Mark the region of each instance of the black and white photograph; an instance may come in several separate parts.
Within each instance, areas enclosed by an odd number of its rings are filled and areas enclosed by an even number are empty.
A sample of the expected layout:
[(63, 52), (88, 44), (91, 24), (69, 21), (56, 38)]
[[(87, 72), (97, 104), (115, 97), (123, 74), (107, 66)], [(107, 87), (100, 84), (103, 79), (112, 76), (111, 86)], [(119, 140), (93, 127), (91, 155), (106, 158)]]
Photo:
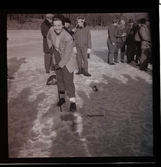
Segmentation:
[(155, 17), (151, 20), (152, 16), (147, 12), (143, 12), (101, 13), (69, 13), (51, 12), (41, 13), (7, 13), (6, 37), (7, 81), (7, 110), (8, 158), (59, 158), (104, 157), (152, 157), (154, 156), (153, 95), (153, 75), (154, 59), (153, 42), (151, 24), (155, 22)]

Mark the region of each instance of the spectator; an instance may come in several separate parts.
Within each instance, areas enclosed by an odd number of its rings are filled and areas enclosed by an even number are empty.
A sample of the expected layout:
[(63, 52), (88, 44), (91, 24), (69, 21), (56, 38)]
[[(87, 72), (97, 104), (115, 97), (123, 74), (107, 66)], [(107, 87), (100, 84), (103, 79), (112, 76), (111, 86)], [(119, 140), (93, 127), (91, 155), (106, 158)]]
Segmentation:
[[(125, 27), (125, 20), (121, 20), (119, 25), (118, 26), (116, 34), (117, 46), (118, 50), (119, 48), (121, 52), (121, 56), (120, 58), (122, 63), (124, 63), (125, 46), (125, 43), (127, 34), (125, 30), (126, 30)], [(118, 63), (118, 53), (117, 51), (114, 55), (114, 62), (117, 63)]]
[(126, 52), (127, 58), (127, 63), (131, 63), (131, 61), (134, 61), (135, 49), (136, 45), (135, 47), (135, 38), (136, 28), (134, 26), (134, 21), (131, 19), (129, 19), (129, 26), (128, 24), (127, 29), (128, 35), (126, 39), (127, 48)]
[(140, 62), (141, 50), (141, 40), (140, 36), (139, 31), (143, 23), (144, 24), (145, 23), (145, 19), (143, 17), (142, 19), (138, 19), (137, 21), (136, 32), (135, 37), (136, 49), (136, 53), (135, 51), (136, 55), (135, 62), (137, 66), (140, 66)]
[(52, 25), (52, 20), (54, 15), (52, 14), (46, 14), (46, 17), (44, 21), (42, 22), (41, 27), (41, 33), (43, 37), (43, 47), (44, 57), (44, 61), (46, 72), (46, 73), (50, 73), (50, 70), (53, 70), (53, 68), (52, 55), (51, 54), (48, 46), (46, 37), (48, 32)]
[(149, 18), (145, 18), (145, 24), (142, 24), (142, 25), (139, 32), (141, 37), (141, 51), (140, 66), (140, 70), (148, 71), (147, 70), (147, 68), (149, 63), (149, 59), (151, 52), (151, 47), (152, 47), (151, 43), (151, 39), (150, 24)]
[(109, 26), (108, 31), (108, 37), (107, 41), (108, 51), (108, 63), (111, 65), (115, 65), (114, 61), (113, 63), (114, 58), (114, 54), (117, 52), (117, 48), (116, 44), (117, 46), (116, 36), (118, 21), (117, 19), (113, 19), (113, 23)]
[(90, 30), (86, 27), (85, 18), (81, 16), (77, 18), (78, 27), (75, 33), (74, 38), (74, 47), (73, 49), (76, 54), (77, 54), (78, 70), (77, 75), (82, 74), (85, 76), (90, 77), (91, 75), (88, 71), (88, 63), (87, 54), (90, 54), (91, 52), (92, 43), (91, 40), (91, 35)]
[(71, 35), (63, 28), (64, 26), (64, 20), (59, 15), (55, 15), (53, 21), (53, 27), (51, 27), (47, 35), (47, 42), (51, 52), (51, 55), (53, 52), (54, 58), (54, 66), (57, 78), (58, 91), (60, 96), (60, 98), (57, 104), (57, 106), (61, 106), (62, 105), (66, 102), (65, 99), (65, 92), (66, 90), (70, 101), (70, 106), (69, 110), (71, 111), (75, 111), (76, 109), (75, 87), (73, 80), (74, 80), (74, 71), (77, 67), (76, 55), (73, 51), (73, 39)]
[(70, 19), (66, 17), (64, 20), (64, 28), (73, 38), (74, 32), (75, 31), (72, 31), (71, 27), (70, 29), (71, 25), (71, 20)]

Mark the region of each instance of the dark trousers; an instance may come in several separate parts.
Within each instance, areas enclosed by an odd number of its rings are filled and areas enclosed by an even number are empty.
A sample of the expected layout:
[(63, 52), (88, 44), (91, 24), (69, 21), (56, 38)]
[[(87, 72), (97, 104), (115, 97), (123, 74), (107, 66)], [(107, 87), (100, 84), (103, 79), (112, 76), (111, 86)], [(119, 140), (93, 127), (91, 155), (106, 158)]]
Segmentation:
[(135, 49), (136, 48), (135, 41), (133, 40), (129, 41), (127, 43), (127, 48), (126, 52), (127, 58), (127, 63), (131, 63), (131, 61), (134, 61)]
[(148, 66), (149, 60), (150, 52), (149, 48), (144, 48), (146, 49), (142, 49), (140, 61), (140, 69), (142, 70), (146, 70), (146, 69)]
[[(75, 86), (73, 81), (74, 79), (74, 72), (70, 73), (66, 67), (65, 65), (63, 68), (55, 71), (56, 73), (57, 79), (58, 91), (61, 92), (63, 91), (64, 93), (66, 89), (67, 93), (67, 95), (70, 97), (68, 98), (75, 97)], [(61, 58), (60, 53), (56, 50), (54, 50), (54, 55), (56, 64), (58, 64), (60, 62)]]
[(113, 63), (114, 57), (114, 55), (117, 51), (116, 46), (112, 45), (112, 44), (108, 38), (107, 42), (108, 50), (108, 63)]
[(44, 60), (45, 68), (46, 72), (50, 72), (51, 71), (49, 70), (53, 68), (53, 65), (52, 56), (50, 52), (46, 52), (44, 55)]
[(136, 58), (135, 62), (138, 63), (138, 60), (140, 63), (141, 51), (141, 42), (136, 42)]
[(87, 46), (83, 46), (85, 47), (77, 47), (77, 57), (78, 67), (80, 68), (84, 67), (82, 68), (88, 69), (88, 65), (87, 52)]

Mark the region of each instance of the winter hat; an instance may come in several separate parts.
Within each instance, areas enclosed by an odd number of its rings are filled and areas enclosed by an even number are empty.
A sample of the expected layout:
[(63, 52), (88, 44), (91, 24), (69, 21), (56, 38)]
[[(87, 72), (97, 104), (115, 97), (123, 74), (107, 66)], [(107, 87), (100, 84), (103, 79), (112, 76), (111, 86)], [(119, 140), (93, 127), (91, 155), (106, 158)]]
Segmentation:
[(70, 23), (71, 25), (71, 20), (70, 19), (66, 17), (64, 20), (65, 23)]
[(145, 22), (145, 18), (141, 18), (139, 23), (142, 24), (146, 23)]
[(129, 19), (129, 23), (134, 23), (133, 19)]

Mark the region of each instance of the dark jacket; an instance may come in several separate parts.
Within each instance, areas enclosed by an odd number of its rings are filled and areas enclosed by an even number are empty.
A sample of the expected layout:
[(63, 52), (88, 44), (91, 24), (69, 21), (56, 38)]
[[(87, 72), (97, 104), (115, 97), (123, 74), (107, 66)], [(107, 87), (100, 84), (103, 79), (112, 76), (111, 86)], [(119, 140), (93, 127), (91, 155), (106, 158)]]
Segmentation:
[(143, 24), (140, 29), (139, 32), (139, 33), (141, 37), (141, 47), (144, 48), (150, 48), (151, 46), (151, 37), (150, 28), (148, 27), (144, 24)]
[(117, 27), (112, 24), (113, 25), (109, 26), (108, 31), (108, 40), (111, 44), (114, 43), (116, 44), (117, 43), (116, 40)]
[(82, 27), (84, 28), (77, 28), (77, 29), (74, 36), (74, 46), (81, 46), (79, 47), (88, 46), (86, 47), (91, 49), (92, 48), (91, 35), (90, 30), (86, 27)]
[(48, 46), (46, 37), (49, 30), (52, 25), (46, 18), (42, 23), (41, 26), (41, 33), (43, 37), (43, 51), (44, 53), (49, 52), (49, 47)]

